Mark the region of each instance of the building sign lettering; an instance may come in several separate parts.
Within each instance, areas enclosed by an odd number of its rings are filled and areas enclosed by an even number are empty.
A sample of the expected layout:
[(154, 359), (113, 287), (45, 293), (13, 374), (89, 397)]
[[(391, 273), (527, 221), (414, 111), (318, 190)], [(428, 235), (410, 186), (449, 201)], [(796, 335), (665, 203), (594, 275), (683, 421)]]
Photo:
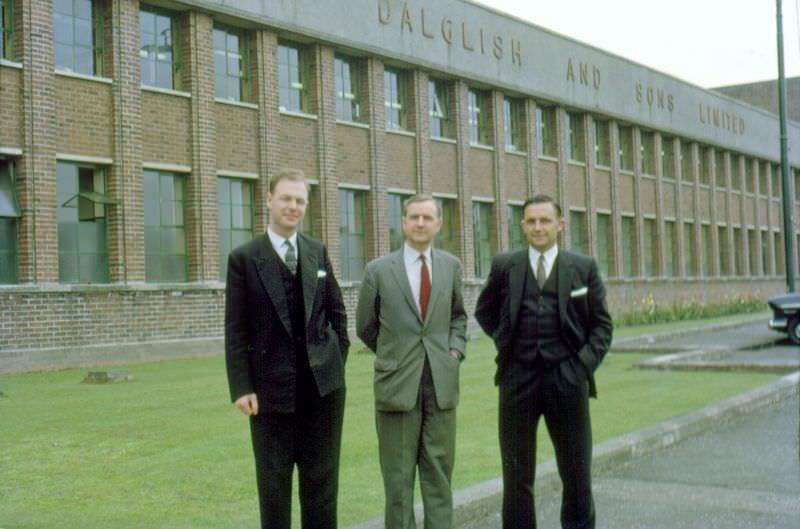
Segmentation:
[(744, 118), (736, 114), (731, 113), (717, 107), (713, 107), (707, 104), (699, 103), (699, 119), (702, 124), (719, 128), (738, 134), (744, 134), (745, 126)]
[(644, 86), (641, 82), (637, 82), (635, 86), (635, 98), (638, 104), (644, 102), (652, 109), (654, 107), (659, 110), (666, 110), (671, 113), (674, 109), (674, 98), (672, 94), (667, 92), (660, 88), (649, 86)]
[(396, 8), (390, 0), (378, 0), (378, 20), (380, 24), (386, 25), (397, 24), (402, 33), (412, 34), (417, 32), (425, 38), (434, 40), (440, 38), (448, 45), (459, 45), (465, 50), (472, 52), (479, 52), (484, 55), (491, 55), (497, 60), (510, 60), (513, 65), (522, 66), (521, 40), (506, 37), (500, 34), (487, 31), (482, 27), (476, 27), (463, 20), (454, 20), (446, 15), (438, 17), (424, 7), (417, 9), (410, 6), (408, 1), (404, 1), (400, 9)]
[[(576, 68), (578, 74), (577, 78), (581, 85), (588, 87), (591, 85), (596, 91), (600, 88), (601, 80), (601, 72), (599, 68), (593, 65), (579, 61), (577, 64), (577, 68), (573, 65), (572, 58), (568, 59), (566, 77), (567, 81), (574, 83), (576, 82)], [(591, 75), (590, 72), (590, 66), (591, 68)]]

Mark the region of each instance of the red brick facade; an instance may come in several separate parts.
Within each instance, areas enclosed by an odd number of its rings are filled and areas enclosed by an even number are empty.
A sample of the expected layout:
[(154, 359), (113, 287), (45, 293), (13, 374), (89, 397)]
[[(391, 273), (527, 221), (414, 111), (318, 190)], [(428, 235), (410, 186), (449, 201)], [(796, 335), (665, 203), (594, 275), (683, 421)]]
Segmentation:
[[(746, 194), (742, 177), (746, 167), (758, 184), (760, 172), (777, 168), (740, 153), (723, 151), (725, 187), (700, 185), (696, 174), (680, 175), (680, 147), (676, 141), (664, 151), (672, 157), (677, 177), (665, 179), (657, 162), (655, 175), (644, 175), (640, 169), (640, 127), (633, 126), (634, 172), (620, 171), (618, 156), (612, 154), (610, 169), (594, 165), (592, 114), (582, 120), (585, 164), (567, 160), (565, 108), (556, 107), (557, 157), (540, 159), (537, 154), (536, 99), (511, 93), (523, 103), (524, 151), (505, 152), (503, 92), (487, 86), (491, 145), (469, 145), (468, 79), (451, 79), (450, 111), (455, 139), (431, 139), (429, 123), (429, 72), (407, 64), (409, 132), (386, 131), (383, 59), (372, 55), (359, 58), (363, 123), (336, 122), (334, 58), (338, 50), (328, 44), (302, 41), (309, 60), (309, 114), (279, 111), (278, 34), (269, 27), (242, 29), (248, 46), (250, 91), (242, 104), (216, 99), (213, 42), (214, 14), (190, 9), (174, 15), (182, 46), (180, 91), (140, 87), (138, 0), (103, 0), (104, 47), (101, 73), (93, 77), (55, 71), (52, 3), (46, 0), (14, 1), (15, 60), (0, 63), (0, 155), (13, 161), (22, 216), (18, 223), (19, 285), (0, 285), (0, 372), (9, 366), (2, 362), (20, 352), (98, 344), (125, 344), (196, 338), (218, 339), (222, 333), (224, 286), (219, 280), (217, 180), (221, 175), (254, 181), (255, 232), (263, 232), (269, 219), (265, 206), (268, 176), (283, 166), (299, 167), (313, 182), (314, 233), (327, 243), (335, 269), (340, 270), (339, 189), (349, 186), (367, 191), (367, 254), (370, 259), (389, 252), (387, 193), (392, 190), (413, 190), (457, 198), (455, 226), (457, 252), (464, 265), (467, 304), (471, 308), (483, 281), (474, 277), (475, 263), (472, 218), (473, 199), (492, 202), (492, 253), (509, 249), (507, 203), (518, 204), (528, 195), (542, 192), (556, 196), (564, 208), (585, 212), (588, 246), (597, 248), (596, 212), (611, 212), (609, 291), (613, 310), (623, 310), (647, 293), (664, 303), (680, 300), (677, 290), (699, 301), (715, 301), (735, 293), (764, 296), (782, 289), (773, 234), (781, 230), (780, 198), (768, 174), (765, 191)], [(106, 170), (109, 195), (121, 202), (108, 207), (109, 286), (59, 285), (56, 183), (56, 160), (89, 163)], [(172, 170), (186, 176), (185, 202), (188, 280), (187, 284), (146, 285), (142, 169)], [(680, 257), (676, 277), (663, 278), (669, 256), (662, 236), (656, 242), (656, 278), (644, 279), (644, 218), (655, 218), (658, 233), (663, 233), (665, 221), (675, 222), (678, 236), (673, 249)], [(686, 269), (683, 221), (692, 221), (694, 245), (700, 251), (702, 224), (711, 226), (709, 245), (719, 249), (719, 236), (728, 238), (725, 260), (713, 252), (712, 274), (695, 289), (700, 256)], [(623, 279), (622, 214), (634, 217), (633, 277)], [(755, 270), (741, 258), (741, 275), (734, 277), (735, 248), (744, 255), (754, 251)], [(343, 284), (348, 308), (354, 309), (358, 283)], [(753, 248), (745, 235), (737, 248), (733, 228), (755, 231)], [(611, 120), (611, 154), (619, 150), (618, 122)], [(693, 173), (702, 154), (696, 143), (691, 143)], [(717, 156), (710, 146), (707, 163), (713, 176)], [(655, 153), (662, 150), (662, 133), (654, 131)], [(571, 245), (568, 228), (561, 243)]]

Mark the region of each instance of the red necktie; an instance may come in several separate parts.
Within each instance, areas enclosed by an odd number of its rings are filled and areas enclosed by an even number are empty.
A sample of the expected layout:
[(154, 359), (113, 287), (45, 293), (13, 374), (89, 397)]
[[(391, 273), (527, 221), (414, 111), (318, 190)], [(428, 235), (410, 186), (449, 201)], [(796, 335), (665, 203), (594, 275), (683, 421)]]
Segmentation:
[(431, 286), (430, 276), (426, 261), (425, 255), (421, 253), (420, 257), (422, 261), (421, 270), (419, 299), (421, 312), (422, 320), (425, 321), (430, 294)]

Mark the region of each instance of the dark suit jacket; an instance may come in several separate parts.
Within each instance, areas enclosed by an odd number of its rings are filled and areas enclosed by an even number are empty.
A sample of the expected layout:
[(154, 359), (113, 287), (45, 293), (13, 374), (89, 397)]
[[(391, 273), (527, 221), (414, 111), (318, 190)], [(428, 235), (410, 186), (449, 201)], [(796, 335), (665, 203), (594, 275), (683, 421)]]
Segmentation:
[[(260, 410), (271, 412), (293, 412), (296, 377), (295, 356), (288, 305), (279, 267), (283, 266), (267, 235), (263, 234), (232, 251), (228, 260), (225, 321), (225, 343), (227, 371), (232, 401), (253, 392), (257, 394)], [(299, 264), (303, 289), (306, 334), (304, 338), (312, 372), (321, 397), (344, 386), (344, 366), (349, 346), (345, 307), (324, 244), (299, 233), (297, 239)]]
[[(591, 396), (597, 396), (593, 374), (609, 348), (611, 342), (613, 326), (605, 300), (605, 289), (599, 275), (595, 261), (591, 257), (559, 249), (557, 258), (558, 274), (558, 307), (561, 337), (585, 370), (589, 380)], [(497, 361), (498, 366), (495, 383), (500, 384), (509, 366), (516, 338), (521, 329), (517, 325), (526, 271), (530, 266), (528, 248), (518, 251), (498, 255), (493, 260), (490, 274), (477, 302), (476, 317), (481, 327), (494, 341), (498, 352)]]

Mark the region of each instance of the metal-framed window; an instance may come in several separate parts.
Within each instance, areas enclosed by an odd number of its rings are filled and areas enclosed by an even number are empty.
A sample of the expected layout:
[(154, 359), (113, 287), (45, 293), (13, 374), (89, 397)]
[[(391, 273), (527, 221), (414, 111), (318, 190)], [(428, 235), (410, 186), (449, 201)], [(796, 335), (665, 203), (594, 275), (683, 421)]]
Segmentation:
[(402, 205), (407, 196), (402, 194), (394, 193), (388, 193), (388, 218), (389, 230), (390, 250), (395, 251), (403, 246), (404, 238), (404, 234), (402, 228)]
[(144, 170), (144, 214), (145, 248), (145, 277), (148, 282), (187, 281), (187, 259), (185, 225), (185, 180), (183, 176), (172, 173), (152, 170)]
[(713, 266), (712, 253), (713, 251), (711, 237), (711, 226), (708, 224), (702, 224), (700, 227), (700, 246), (702, 254), (702, 276), (707, 277), (713, 276)]
[(57, 69), (91, 76), (103, 74), (103, 58), (104, 44), (102, 3), (97, 0), (53, 0), (53, 20), (55, 64)]
[(647, 277), (655, 277), (658, 272), (657, 268), (658, 258), (658, 242), (659, 242), (656, 223), (656, 219), (652, 218), (644, 218), (643, 220), (644, 266), (644, 275)]
[(691, 144), (684, 140), (680, 140), (680, 157), (681, 179), (684, 181), (694, 181), (695, 177), (693, 170), (691, 147)]
[(714, 155), (715, 166), (714, 171), (715, 182), (715, 186), (719, 188), (726, 188), (725, 164), (725, 156), (723, 152), (719, 150), (715, 150)]
[(610, 167), (611, 159), (610, 124), (608, 120), (594, 119), (594, 139), (595, 165), (602, 167)]
[(539, 156), (544, 156), (553, 158), (557, 157), (556, 133), (556, 111), (555, 107), (543, 106), (536, 106), (537, 126), (537, 152)]
[(279, 109), (285, 111), (309, 113), (309, 67), (308, 52), (306, 48), (294, 44), (282, 43), (278, 45), (279, 87)]
[(585, 211), (575, 210), (569, 210), (570, 246), (572, 250), (585, 254), (589, 254), (588, 239), (587, 232), (588, 234), (587, 216)]
[(362, 93), (361, 64), (357, 59), (336, 54), (334, 62), (335, 74), (335, 90), (337, 119), (342, 121), (363, 122), (365, 118), (362, 114)]
[(18, 256), (17, 252), (18, 234), (18, 219), (22, 215), (18, 204), (15, 181), (14, 164), (11, 160), (0, 158), (0, 284), (13, 284), (18, 282)]
[(524, 216), (524, 211), (521, 205), (515, 205), (509, 204), (507, 207), (508, 229), (509, 245), (509, 250), (515, 250), (524, 249), (527, 245), (527, 241), (523, 233), (521, 224)]
[(342, 279), (347, 280), (360, 280), (363, 276), (364, 268), (366, 264), (366, 197), (363, 191), (348, 189), (339, 189), (340, 229), (340, 249), (342, 272)]
[(635, 269), (634, 264), (634, 250), (636, 246), (634, 223), (634, 218), (630, 216), (622, 216), (621, 221), (622, 262), (622, 276), (628, 278), (633, 277)]
[(435, 239), (435, 246), (457, 256), (456, 235), (457, 231), (456, 218), (456, 199), (435, 197), (435, 200), (438, 204), (441, 210), (442, 222), (441, 228)]
[(596, 241), (597, 253), (596, 251), (598, 267), (601, 273), (607, 277), (610, 275), (613, 261), (613, 252), (611, 220), (611, 215), (607, 213), (602, 213), (598, 212), (596, 215), (597, 223), (597, 236)]
[(708, 186), (711, 180), (709, 170), (710, 172), (709, 160), (710, 152), (708, 147), (701, 145), (698, 149), (698, 171), (699, 183)]
[(251, 98), (249, 82), (249, 48), (244, 32), (232, 28), (215, 25), (213, 32), (214, 62), (215, 72), (215, 94), (217, 98), (233, 101), (247, 101)]
[(409, 100), (408, 85), (408, 76), (407, 72), (390, 68), (384, 69), (384, 100), (386, 119), (386, 130), (409, 130), (408, 107)]
[(522, 152), (526, 150), (525, 136), (524, 101), (517, 98), (510, 98), (506, 97), (504, 100), (504, 128), (505, 146), (506, 150), (518, 152)]
[(664, 220), (664, 246), (665, 258), (664, 262), (665, 268), (663, 276), (671, 277), (676, 276), (679, 266), (679, 260), (676, 224), (674, 220)]
[(640, 138), (640, 166), (642, 174), (651, 175), (656, 175), (655, 156), (655, 134), (651, 131), (641, 131)]
[(489, 97), (486, 92), (475, 89), (469, 89), (468, 94), (468, 122), (470, 133), (470, 143), (476, 145), (491, 145), (491, 138), (489, 126), (490, 121), (489, 108)]
[(0, 59), (14, 60), (14, 56), (13, 33), (14, 33), (13, 18), (13, 10), (14, 0), (0, 0)]
[(63, 283), (108, 283), (109, 277), (106, 211), (107, 207), (117, 202), (106, 196), (106, 176), (103, 168), (60, 161), (56, 163), (59, 270), (59, 281)]
[(581, 162), (585, 162), (584, 118), (584, 114), (572, 112), (566, 112), (567, 145), (567, 156), (570, 161)]
[(696, 269), (695, 260), (697, 253), (697, 245), (696, 241), (694, 223), (685, 221), (683, 223), (684, 251), (684, 260), (685, 276), (696, 276)]
[(623, 171), (634, 172), (634, 152), (633, 129), (631, 126), (621, 125), (618, 127), (619, 135), (619, 169)]
[(142, 6), (139, 11), (140, 33), (140, 55), (141, 85), (168, 89), (179, 89), (181, 85), (181, 69), (180, 36), (178, 32), (178, 26), (173, 15), (167, 12), (147, 6)]
[(675, 178), (675, 166), (673, 152), (674, 139), (672, 137), (662, 136), (661, 148), (660, 153), (660, 158), (663, 178), (671, 180)]
[(431, 137), (452, 139), (454, 135), (450, 113), (450, 93), (451, 83), (447, 81), (439, 79), (430, 79), (428, 92), (429, 100), (430, 133)]
[(230, 252), (235, 248), (251, 240), (254, 235), (253, 183), (247, 180), (224, 177), (217, 177), (217, 193), (220, 271), (220, 279), (225, 281), (227, 272), (227, 259)]
[(492, 249), (492, 203), (472, 202), (473, 224), (474, 252), (474, 266), (475, 276), (479, 278), (484, 278), (488, 276), (491, 267)]

